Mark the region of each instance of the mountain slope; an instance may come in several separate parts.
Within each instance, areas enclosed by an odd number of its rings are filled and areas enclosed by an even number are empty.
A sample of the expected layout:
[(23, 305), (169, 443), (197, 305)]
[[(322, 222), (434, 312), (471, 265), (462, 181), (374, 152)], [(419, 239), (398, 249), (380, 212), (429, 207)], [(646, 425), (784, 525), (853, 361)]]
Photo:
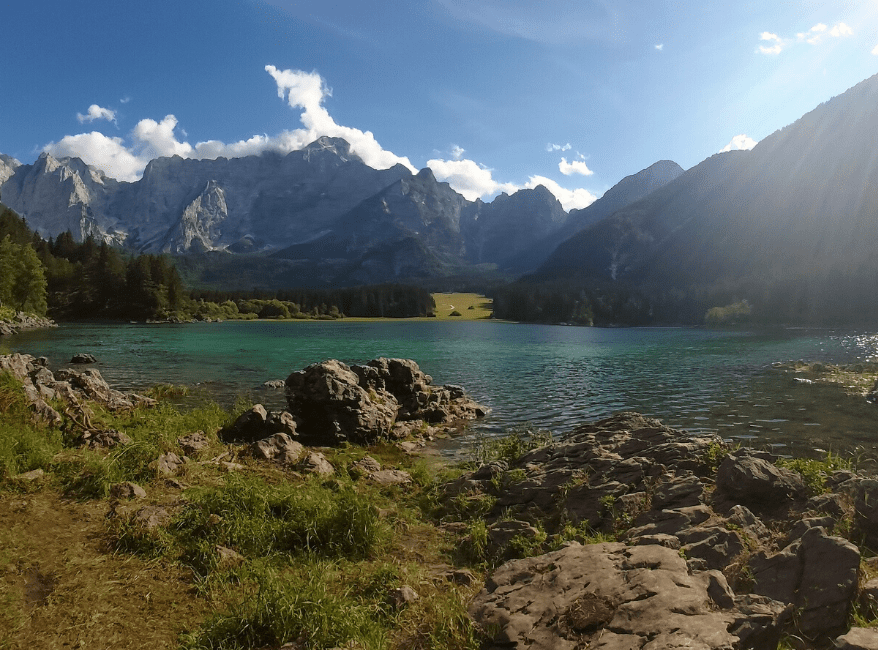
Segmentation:
[(561, 243), (572, 237), (577, 233), (609, 216), (618, 210), (639, 200), (671, 182), (684, 172), (676, 162), (664, 160), (657, 162), (636, 174), (627, 176), (611, 188), (600, 198), (584, 209), (571, 210), (567, 219), (561, 227), (547, 234), (539, 234), (531, 238), (529, 246), (516, 257), (508, 260), (505, 267), (520, 273), (531, 272), (540, 267)]
[[(863, 297), (878, 273), (878, 82), (876, 75), (808, 113), (795, 123), (767, 137), (752, 150), (714, 155), (657, 191), (564, 242), (533, 277), (542, 280), (574, 278), (623, 282), (653, 296), (678, 294), (705, 307), (742, 298), (750, 301), (762, 317), (821, 322), (853, 314), (857, 295)], [(860, 307), (878, 314), (878, 306), (860, 301)]]

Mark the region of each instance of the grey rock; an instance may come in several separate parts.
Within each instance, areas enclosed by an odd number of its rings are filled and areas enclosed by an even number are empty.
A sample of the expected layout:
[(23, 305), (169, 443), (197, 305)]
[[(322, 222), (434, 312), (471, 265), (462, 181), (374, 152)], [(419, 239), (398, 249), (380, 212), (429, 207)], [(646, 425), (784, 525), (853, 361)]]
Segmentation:
[(852, 627), (847, 633), (840, 636), (835, 640), (834, 644), (837, 650), (878, 650), (878, 629), (872, 628)]
[(389, 597), (391, 601), (397, 608), (401, 608), (417, 601), (420, 597), (415, 590), (408, 586), (404, 586), (391, 590)]
[(122, 482), (110, 486), (110, 494), (113, 498), (120, 499), (140, 499), (146, 497), (146, 492), (141, 486), (131, 482)]
[(727, 515), (728, 522), (740, 527), (745, 533), (755, 541), (766, 540), (770, 537), (770, 532), (761, 520), (745, 506), (739, 504), (734, 506)]
[(261, 459), (268, 460), (276, 460), (282, 463), (291, 465), (297, 462), (304, 451), (304, 446), (290, 438), (290, 436), (284, 433), (277, 433), (254, 443), (252, 446), (254, 456)]
[(652, 507), (657, 510), (678, 508), (698, 505), (703, 491), (703, 485), (696, 475), (686, 477), (672, 477), (658, 485), (653, 493), (652, 502)]
[(335, 470), (331, 463), (326, 459), (324, 455), (318, 452), (310, 452), (303, 457), (297, 465), (297, 469), (306, 473), (322, 475), (331, 475), (335, 473)]
[(87, 353), (77, 353), (71, 358), (70, 363), (81, 364), (88, 364), (97, 363), (97, 359), (94, 355)]
[(177, 443), (186, 455), (194, 456), (199, 452), (208, 447), (210, 443), (207, 437), (203, 431), (198, 431), (176, 439)]
[(368, 475), (368, 480), (377, 484), (386, 486), (395, 485), (404, 485), (412, 483), (412, 478), (410, 474), (402, 470), (392, 469), (382, 469), (377, 471), (373, 472)]
[(754, 505), (773, 506), (784, 503), (804, 495), (805, 491), (804, 481), (798, 473), (776, 466), (748, 450), (739, 450), (739, 452), (726, 456), (717, 470), (716, 481), (717, 491), (738, 503), (749, 506)]
[(33, 470), (15, 475), (13, 478), (20, 481), (31, 482), (37, 481), (42, 479), (45, 475), (44, 469), (38, 468)]
[(164, 476), (171, 476), (176, 474), (186, 462), (185, 456), (181, 458), (172, 452), (170, 452), (160, 455), (154, 463), (155, 470), (160, 474)]
[(481, 630), (490, 636), (486, 648), (573, 650), (577, 648), (659, 648), (688, 647), (710, 649), (740, 648), (738, 636), (726, 631), (730, 626), (747, 621), (749, 616), (737, 609), (717, 610), (709, 606), (708, 586), (711, 581), (690, 574), (685, 562), (676, 551), (655, 545), (630, 547), (617, 543), (574, 545), (542, 556), (507, 562), (488, 577), (485, 587), (469, 606), (470, 615)]
[(108, 448), (115, 448), (116, 446), (129, 444), (131, 440), (127, 434), (111, 429), (110, 430), (88, 431), (84, 432), (78, 439), (79, 444), (90, 449)]

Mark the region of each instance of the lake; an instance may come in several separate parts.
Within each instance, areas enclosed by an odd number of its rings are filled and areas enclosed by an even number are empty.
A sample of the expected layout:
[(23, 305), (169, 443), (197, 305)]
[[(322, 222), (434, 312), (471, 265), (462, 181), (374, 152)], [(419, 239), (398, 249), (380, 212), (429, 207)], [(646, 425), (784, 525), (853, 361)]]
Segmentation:
[(877, 406), (825, 386), (804, 384), (770, 366), (775, 362), (799, 359), (837, 363), (873, 358), (878, 350), (877, 336), (827, 330), (778, 330), (755, 332), (652, 328), (606, 329), (485, 322), (351, 322), (299, 321), (291, 322), (235, 322), (170, 325), (86, 323), (65, 324), (57, 329), (28, 332), (2, 339), (0, 352), (18, 351), (48, 357), (52, 368), (64, 367), (74, 352), (90, 352), (98, 358), (100, 371), (113, 387), (134, 391), (160, 382), (193, 386), (227, 405), (243, 394), (276, 408), (283, 405), (283, 392), (260, 389), (261, 384), (330, 357), (349, 363), (362, 363), (379, 356), (413, 358), (438, 383), (460, 384), (476, 399), (494, 410), (491, 416), (474, 427), (474, 435), (494, 434), (524, 422), (562, 434), (577, 424), (624, 410), (635, 410), (693, 432), (714, 431), (731, 441), (798, 454), (822, 450), (878, 449)]

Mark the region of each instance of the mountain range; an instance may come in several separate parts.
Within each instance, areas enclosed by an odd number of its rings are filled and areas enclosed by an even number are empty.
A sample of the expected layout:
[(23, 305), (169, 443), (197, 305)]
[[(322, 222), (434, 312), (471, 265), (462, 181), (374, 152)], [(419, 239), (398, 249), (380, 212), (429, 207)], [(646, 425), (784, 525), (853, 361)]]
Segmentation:
[[(264, 260), (256, 275), (273, 275), (277, 281), (308, 285), (345, 285), (477, 274), (492, 270), (512, 274), (535, 270), (555, 246), (543, 246), (542, 253), (535, 252), (534, 241), (549, 241), (560, 233), (573, 233), (590, 222), (587, 211), (565, 212), (558, 200), (543, 186), (498, 196), (491, 202), (469, 201), (445, 183), (438, 182), (428, 167), (414, 175), (402, 164), (381, 171), (367, 166), (343, 139), (323, 137), (301, 150), (284, 155), (271, 153), (232, 159), (198, 160), (173, 157), (153, 159), (138, 182), (119, 182), (77, 158), (56, 159), (44, 152), (33, 165), (24, 165), (7, 156), (0, 157), (0, 196), (5, 204), (24, 216), (29, 226), (48, 239), (69, 230), (77, 242), (89, 237), (142, 252), (181, 254), (219, 252), (235, 254), (261, 253)], [(652, 169), (626, 179), (606, 195), (607, 206), (629, 203), (653, 191), (658, 177)], [(214, 255), (207, 267), (233, 266), (242, 260)]]
[[(175, 157), (154, 159), (136, 183), (119, 182), (76, 158), (56, 159), (44, 153), (30, 166), (0, 154), (0, 197), (46, 238), (70, 230), (78, 241), (88, 236), (141, 251), (186, 254), (180, 265), (195, 281), (230, 288), (259, 286), (269, 275), (276, 286), (341, 286), (393, 281), (426, 281), (450, 277), (520, 277), (519, 286), (552, 286), (573, 296), (578, 322), (587, 322), (589, 313), (636, 314), (636, 322), (701, 323), (707, 309), (736, 305), (735, 314), (751, 310), (754, 318), (772, 322), (866, 322), (878, 318), (878, 301), (871, 299), (878, 279), (878, 84), (877, 74), (760, 141), (752, 150), (718, 153), (686, 171), (671, 161), (661, 161), (619, 182), (588, 208), (566, 212), (549, 190), (541, 186), (498, 196), (492, 202), (468, 201), (426, 168), (415, 174), (401, 164), (381, 171), (367, 166), (343, 139), (325, 137), (286, 155), (271, 153), (234, 159), (198, 160)], [(516, 294), (518, 306), (533, 299), (539, 313), (538, 290)]]
[[(873, 297), (878, 275), (878, 74), (814, 109), (792, 124), (763, 139), (752, 150), (716, 154), (640, 200), (626, 206), (560, 244), (528, 281), (535, 282), (575, 278), (582, 284), (608, 282), (635, 289), (673, 311), (683, 305), (703, 316), (703, 309), (746, 300), (763, 320), (821, 323), (867, 321), (878, 317), (878, 303)], [(669, 321), (678, 320), (672, 312), (664, 315)]]

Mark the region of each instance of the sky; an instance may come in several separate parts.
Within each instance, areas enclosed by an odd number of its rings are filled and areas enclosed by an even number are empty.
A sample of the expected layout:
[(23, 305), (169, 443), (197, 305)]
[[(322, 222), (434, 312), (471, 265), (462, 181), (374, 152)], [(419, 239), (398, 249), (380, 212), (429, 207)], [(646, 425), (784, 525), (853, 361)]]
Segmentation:
[(545, 184), (568, 210), (586, 206), (623, 178), (661, 160), (673, 160), (686, 169), (723, 150), (747, 148), (878, 71), (878, 1), (763, 0), (722, 3), (686, 0), (157, 0), (149, 2), (13, 0), (0, 9), (0, 152), (30, 164), (45, 150), (57, 157), (78, 156), (118, 180), (135, 181), (153, 157), (175, 155), (197, 158), (234, 157), (270, 150), (290, 152), (324, 135), (346, 138), (364, 161), (377, 169), (400, 163), (415, 171), (426, 167), (469, 199), (491, 200), (496, 194)]

